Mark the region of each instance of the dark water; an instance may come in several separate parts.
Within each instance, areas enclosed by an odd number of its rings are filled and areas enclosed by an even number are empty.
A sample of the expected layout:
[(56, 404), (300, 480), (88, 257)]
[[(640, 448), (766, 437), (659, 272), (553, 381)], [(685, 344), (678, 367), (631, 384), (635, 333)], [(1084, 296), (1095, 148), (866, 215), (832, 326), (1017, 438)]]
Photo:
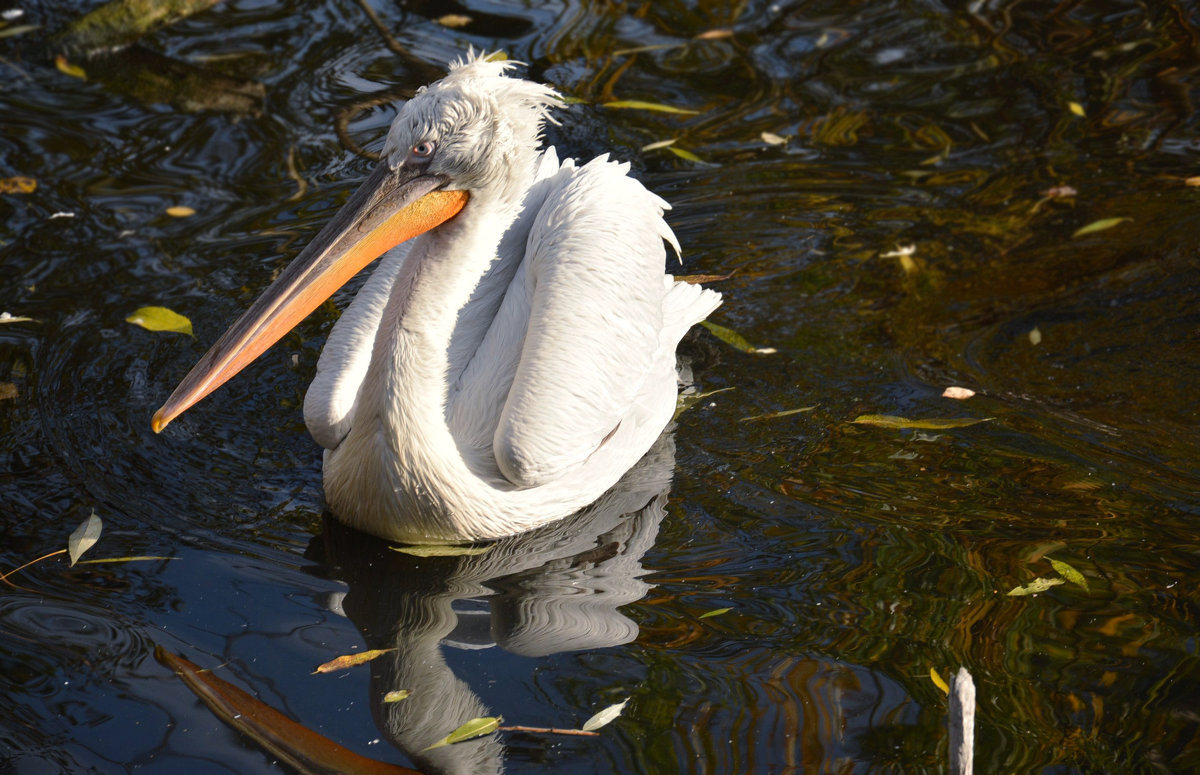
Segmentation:
[[(0, 773), (274, 772), (276, 760), (217, 720), (152, 654), (156, 643), (207, 667), (308, 727), (366, 756), (442, 772), (701, 773), (944, 772), (946, 699), (930, 677), (966, 665), (979, 687), (978, 773), (1183, 773), (1200, 771), (1200, 415), (1200, 191), (1185, 182), (1200, 171), (1194, 84), (1200, 67), (1200, 7), (1180, 1), (835, 2), (613, 4), (425, 3), (374, 6), (408, 54), (394, 54), (356, 3), (227, 2), (148, 38), (140, 51), (85, 66), (87, 82), (55, 70), (48, 35), (93, 5), (26, 3), (18, 21), (44, 28), (0, 40), (0, 175), (36, 178), (34, 194), (0, 194), (0, 308), (38, 322), (0, 325), (0, 378), (19, 394), (0, 401), (0, 567), (7, 570), (64, 546), (69, 532), (94, 509), (106, 528), (90, 556), (161, 555), (176, 559), (70, 567), (60, 555), (13, 576), (0, 593)], [(375, 148), (394, 110), (370, 100), (407, 94), (467, 47), (503, 48), (539, 78), (580, 99), (549, 137), (568, 156), (612, 151), (669, 202), (687, 273), (731, 273), (716, 320), (777, 354), (743, 354), (702, 333), (694, 347), (700, 388), (718, 392), (691, 409), (624, 491), (578, 519), (471, 558), (417, 559), (390, 552), (323, 521), (318, 449), (304, 432), (299, 405), (335, 310), (327, 305), (257, 364), (157, 437), (149, 417), (200, 353), (321, 225), (370, 167), (341, 144), (333, 127), (343, 114), (351, 139)], [(424, 755), (415, 752), (471, 716), (504, 715), (506, 723), (567, 727), (628, 696), (625, 715), (594, 739), (510, 733)], [(140, 330), (123, 319), (144, 304), (166, 305), (192, 318), (197, 339)], [(950, 430), (895, 430), (850, 423), (859, 414), (992, 419)], [(315, 677), (312, 668), (340, 653), (396, 646), (371, 666)], [(1029, 598), (1005, 593), (1038, 577), (1060, 577), (1047, 558), (1066, 562), (1086, 577)], [(697, 109), (694, 117), (595, 107), (614, 97)], [(704, 164), (641, 146), (672, 137)], [(965, 403), (940, 397), (949, 384), (979, 392)], [(1072, 237), (1082, 225), (1127, 217), (1109, 230)], [(383, 691), (412, 688), (412, 699), (384, 707)], [(455, 30), (432, 21), (451, 12), (472, 19)], [(809, 406), (812, 411), (747, 422), (746, 417)], [(195, 209), (188, 219), (164, 214), (173, 204)], [(733, 35), (694, 41), (713, 28)]]

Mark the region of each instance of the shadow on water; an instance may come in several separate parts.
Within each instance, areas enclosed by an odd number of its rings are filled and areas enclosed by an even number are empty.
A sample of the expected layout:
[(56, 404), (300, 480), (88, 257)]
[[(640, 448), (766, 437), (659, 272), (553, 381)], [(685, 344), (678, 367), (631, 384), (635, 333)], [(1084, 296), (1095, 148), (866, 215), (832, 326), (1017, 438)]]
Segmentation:
[[(223, 679), (365, 757), (475, 772), (661, 773), (944, 772), (946, 699), (929, 675), (968, 666), (979, 688), (978, 771), (1170, 773), (1200, 770), (1198, 560), (1200, 300), (1196, 82), (1200, 8), (1182, 0), (742, 3), (375, 4), (374, 10), (408, 55), (397, 56), (358, 5), (228, 2), (145, 38), (117, 64), (80, 60), (87, 81), (56, 69), (49, 36), (93, 4), (11, 4), (0, 38), (0, 178), (32, 177), (33, 193), (0, 193), (0, 309), (36, 322), (0, 324), (0, 568), (6, 571), (54, 549), (94, 509), (106, 523), (93, 557), (152, 555), (171, 559), (71, 567), (58, 556), (23, 570), (0, 595), (0, 772), (277, 772), (278, 765), (207, 712), (153, 657), (155, 643), (219, 671)], [(570, 157), (612, 152), (669, 202), (687, 273), (732, 274), (716, 321), (775, 354), (743, 353), (699, 334), (716, 357), (694, 371), (707, 397), (681, 415), (674, 437), (671, 495), (612, 507), (610, 517), (654, 503), (631, 519), (547, 530), (549, 545), (465, 558), (406, 558), (323, 524), (319, 454), (301, 424), (300, 405), (326, 333), (355, 289), (345, 289), (250, 369), (156, 437), (148, 418), (191, 364), (332, 214), (369, 168), (337, 135), (376, 149), (395, 108), (382, 99), (425, 83), (468, 46), (501, 48), (574, 98), (547, 138)], [(426, 739), (485, 712), (537, 727), (570, 726), (630, 695), (624, 715), (592, 740), (506, 733), (422, 759)], [(123, 321), (145, 304), (165, 304), (193, 320), (196, 338), (143, 331)], [(889, 429), (851, 422), (866, 415), (986, 420), (970, 427)], [(312, 668), (342, 653), (401, 645), (370, 667), (311, 677)], [(613, 99), (640, 99), (698, 111), (694, 116), (604, 108)], [(209, 83), (251, 98), (232, 109), (186, 96)], [(380, 693), (405, 683), (435, 695), (381, 706)], [(1040, 577), (1065, 581), (1031, 597), (1006, 594)], [(950, 384), (977, 391), (965, 402), (941, 397)], [(669, 138), (700, 162), (649, 145)]]

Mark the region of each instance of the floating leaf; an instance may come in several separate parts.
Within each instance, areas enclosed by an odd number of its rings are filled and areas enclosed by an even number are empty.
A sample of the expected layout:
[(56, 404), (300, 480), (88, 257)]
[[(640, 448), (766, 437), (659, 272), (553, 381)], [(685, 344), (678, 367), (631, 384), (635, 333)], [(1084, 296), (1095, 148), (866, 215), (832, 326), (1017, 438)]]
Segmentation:
[(72, 533), (68, 540), (68, 549), (71, 567), (75, 565), (79, 558), (95, 544), (100, 536), (102, 529), (102, 521), (93, 511), (88, 518), (81, 523)]
[(332, 672), (365, 664), (395, 649), (375, 649), (352, 654), (342, 655), (319, 666), (314, 670), (312, 674), (320, 674)]
[(411, 690), (394, 690), (386, 693), (383, 698), (383, 703), (394, 703), (408, 698), (411, 694)]
[(447, 14), (435, 19), (436, 23), (448, 28), (460, 28), (472, 23), (472, 17), (462, 14)]
[(751, 422), (774, 419), (811, 411), (815, 409), (816, 405), (810, 406), (778, 411), (769, 413), (741, 418), (739, 422)]
[(1071, 236), (1074, 238), (1094, 233), (1112, 228), (1123, 222), (1133, 220), (1129, 217), (1113, 217), (1095, 221), (1075, 231)]
[(690, 161), (702, 163), (707, 163), (700, 157), (694, 153), (685, 149), (673, 145), (666, 147), (668, 151), (681, 158)]
[(944, 693), (948, 695), (950, 691), (947, 683), (939, 674), (936, 669), (931, 667), (929, 673), (931, 679), (937, 688), (938, 688)]
[(66, 75), (80, 79), (87, 80), (86, 72), (80, 67), (70, 64), (64, 56), (58, 55), (55, 60), (56, 68), (61, 72)]
[(1078, 570), (1066, 562), (1049, 557), (1046, 558), (1058, 573), (1067, 580), (1087, 590), (1088, 586), (1086, 579)]
[(418, 557), (442, 557), (482, 555), (492, 550), (494, 544), (483, 546), (472, 546), (466, 545), (462, 546), (450, 545), (417, 545), (398, 547), (388, 547), (394, 551)]
[(8, 27), (0, 30), (0, 39), (12, 37), (34, 31), (40, 29), (40, 25), (17, 25), (12, 27)]
[(1187, 178), (1184, 182), (1186, 186), (1193, 187), (1200, 186), (1200, 176), (1195, 176)]
[(957, 386), (949, 386), (942, 392), (942, 397), (958, 400), (966, 400), (976, 395), (975, 391), (968, 388)]
[(709, 321), (701, 321), (701, 325), (707, 329), (720, 340), (741, 351), (756, 354), (771, 354), (776, 352), (775, 348), (759, 348), (751, 344), (737, 332)]
[(32, 318), (21, 316), (14, 316), (7, 312), (0, 312), (0, 324), (27, 322), (38, 322)]
[(879, 427), (899, 429), (915, 429), (938, 430), (965, 427), (988, 421), (995, 418), (943, 418), (911, 419), (895, 416), (870, 414), (857, 416), (851, 423), (869, 425)]
[(17, 398), (19, 394), (17, 387), (14, 383), (6, 382), (0, 382), (0, 400), (8, 400)]
[(1039, 345), (1042, 340), (1042, 334), (1037, 326), (1029, 331), (1028, 338), (1031, 344), (1035, 346)]
[(637, 100), (618, 100), (605, 103), (601, 103), (601, 107), (620, 109), (634, 109), (660, 112), (683, 115), (697, 115), (700, 111), (676, 107), (647, 101)]
[(763, 131), (760, 135), (761, 140), (769, 145), (783, 145), (788, 142), (788, 138), (771, 132)]
[(177, 205), (166, 208), (165, 213), (172, 217), (181, 218), (193, 216), (197, 213), (193, 208), (181, 205)]
[(425, 749), (426, 751), (489, 734), (496, 731), (502, 721), (502, 717), (479, 717), (466, 722), (444, 738)]
[(732, 29), (726, 28), (717, 28), (705, 31), (695, 36), (694, 40), (711, 40), (722, 39), (730, 37), (734, 34)]
[(712, 610), (698, 616), (697, 619), (703, 619), (718, 616), (733, 610), (729, 607), (724, 607), (722, 608)]
[(644, 152), (655, 150), (668, 147), (672, 145), (676, 142), (676, 138), (668, 139), (650, 143), (640, 148)]
[(673, 418), (676, 419), (685, 411), (698, 403), (702, 400), (718, 393), (734, 390), (734, 387), (726, 387), (711, 391), (685, 394), (680, 394), (677, 399), (677, 406)]
[(619, 703), (609, 706), (598, 712), (591, 717), (582, 725), (581, 730), (587, 732), (592, 732), (607, 725), (620, 716), (623, 710), (631, 698), (627, 698)]
[(732, 273), (726, 274), (708, 274), (686, 275), (675, 275), (674, 280), (691, 284), (699, 284), (726, 280), (732, 277)]
[(0, 180), (0, 194), (26, 194), (34, 192), (37, 187), (37, 181), (33, 178), (22, 176), (15, 176)]
[(1086, 113), (1083, 107), (1080, 103), (1073, 101), (1068, 102), (1068, 107), (1071, 113), (1080, 117), (1085, 117)]
[(1023, 596), (1041, 593), (1054, 586), (1060, 585), (1065, 583), (1064, 579), (1060, 578), (1052, 578), (1046, 577), (1036, 579), (1028, 584), (1016, 587), (1007, 593), (1008, 596)]
[(485, 61), (491, 62), (504, 61), (508, 61), (508, 54), (502, 50), (498, 50), (487, 56)]
[(193, 332), (191, 321), (187, 318), (165, 307), (153, 306), (141, 307), (126, 318), (126, 322), (133, 323), (151, 331), (161, 331), (182, 333), (192, 336)]

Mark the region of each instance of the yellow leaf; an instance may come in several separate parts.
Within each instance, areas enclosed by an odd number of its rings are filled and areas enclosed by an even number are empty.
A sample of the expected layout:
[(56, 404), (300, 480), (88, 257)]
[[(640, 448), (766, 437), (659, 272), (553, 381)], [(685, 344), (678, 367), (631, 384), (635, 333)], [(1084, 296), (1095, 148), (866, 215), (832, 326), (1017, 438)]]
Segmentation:
[(192, 322), (187, 318), (167, 308), (155, 306), (148, 306), (140, 308), (126, 318), (126, 322), (133, 323), (151, 331), (161, 331), (183, 333), (193, 337)]
[(1054, 586), (1060, 585), (1065, 583), (1064, 579), (1060, 578), (1047, 578), (1046, 577), (1036, 579), (1028, 584), (1014, 588), (1007, 593), (1008, 596), (1024, 596), (1036, 594), (1045, 591)]
[(994, 418), (945, 418), (911, 419), (895, 416), (870, 414), (857, 416), (851, 423), (869, 425), (884, 428), (938, 430), (965, 427), (988, 421)]
[(1123, 222), (1133, 220), (1129, 217), (1113, 217), (1095, 221), (1075, 231), (1071, 236), (1074, 238), (1113, 228)]
[(719, 339), (733, 347), (744, 352), (756, 354), (772, 354), (776, 352), (776, 348), (764, 348), (756, 347), (748, 342), (742, 335), (731, 329), (705, 320), (700, 323)]
[(672, 145), (666, 149), (677, 156), (686, 160), (701, 163), (706, 163), (701, 157), (690, 151)]
[(709, 29), (695, 36), (694, 40), (712, 40), (728, 38), (733, 36), (733, 30), (726, 28)]
[(408, 698), (411, 694), (411, 690), (395, 690), (387, 692), (384, 696), (383, 701), (385, 703), (394, 703)]
[(1068, 563), (1047, 556), (1047, 559), (1058, 573), (1067, 580), (1087, 590), (1088, 586), (1086, 579), (1080, 572)]
[(1030, 330), (1027, 336), (1031, 344), (1035, 346), (1039, 345), (1043, 338), (1039, 328), (1035, 326), (1034, 328)]
[(83, 80), (87, 80), (86, 72), (80, 67), (70, 64), (64, 56), (58, 55), (55, 60), (55, 64), (57, 69), (64, 74), (73, 77)]
[(675, 107), (657, 103), (639, 100), (618, 100), (605, 103), (601, 103), (601, 107), (621, 109), (636, 109), (684, 115), (698, 115), (700, 111)]
[(425, 749), (426, 751), (492, 733), (497, 729), (502, 721), (502, 717), (480, 717), (468, 721), (442, 739)]
[(340, 656), (319, 666), (314, 670), (313, 674), (320, 674), (332, 672), (364, 664), (395, 649), (376, 649), (357, 653)]
[(1082, 105), (1078, 102), (1070, 101), (1068, 103), (1068, 107), (1071, 113), (1080, 117), (1085, 117), (1086, 113)]
[(768, 131), (763, 131), (760, 135), (761, 140), (769, 145), (783, 145), (788, 142), (788, 138)]
[(31, 193), (37, 189), (37, 181), (32, 178), (24, 176), (15, 176), (0, 180), (0, 194), (8, 194), (12, 193), (21, 194), (26, 194)]
[(94, 512), (73, 531), (68, 540), (68, 548), (71, 566), (75, 565), (79, 558), (83, 554), (97, 542), (102, 530), (102, 521)]
[(941, 691), (947, 695), (949, 695), (949, 687), (945, 680), (941, 678), (936, 669), (931, 667), (929, 672), (931, 680)]
[(185, 206), (179, 205), (168, 207), (165, 212), (170, 216), (179, 218), (188, 217), (195, 215), (196, 211), (192, 208)]
[(436, 23), (448, 28), (458, 28), (466, 26), (472, 22), (472, 17), (461, 14), (447, 14), (435, 19)]
[(697, 619), (703, 619), (718, 616), (733, 610), (729, 607), (723, 607), (706, 612), (698, 616)]
[(495, 544), (483, 546), (427, 545), (418, 545), (399, 547), (388, 547), (393, 551), (419, 557), (441, 557), (482, 555), (491, 550)]
[(668, 147), (672, 145), (677, 141), (674, 138), (664, 140), (650, 143), (640, 148), (644, 152)]

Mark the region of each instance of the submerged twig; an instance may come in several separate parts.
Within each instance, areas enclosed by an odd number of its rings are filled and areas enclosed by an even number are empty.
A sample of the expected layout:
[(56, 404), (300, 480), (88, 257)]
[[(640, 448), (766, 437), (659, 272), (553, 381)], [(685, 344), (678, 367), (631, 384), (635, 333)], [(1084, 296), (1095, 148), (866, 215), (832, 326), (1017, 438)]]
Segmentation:
[(600, 733), (575, 729), (548, 728), (517, 725), (498, 727), (498, 731), (511, 731), (542, 734), (553, 734), (575, 736), (598, 737)]

